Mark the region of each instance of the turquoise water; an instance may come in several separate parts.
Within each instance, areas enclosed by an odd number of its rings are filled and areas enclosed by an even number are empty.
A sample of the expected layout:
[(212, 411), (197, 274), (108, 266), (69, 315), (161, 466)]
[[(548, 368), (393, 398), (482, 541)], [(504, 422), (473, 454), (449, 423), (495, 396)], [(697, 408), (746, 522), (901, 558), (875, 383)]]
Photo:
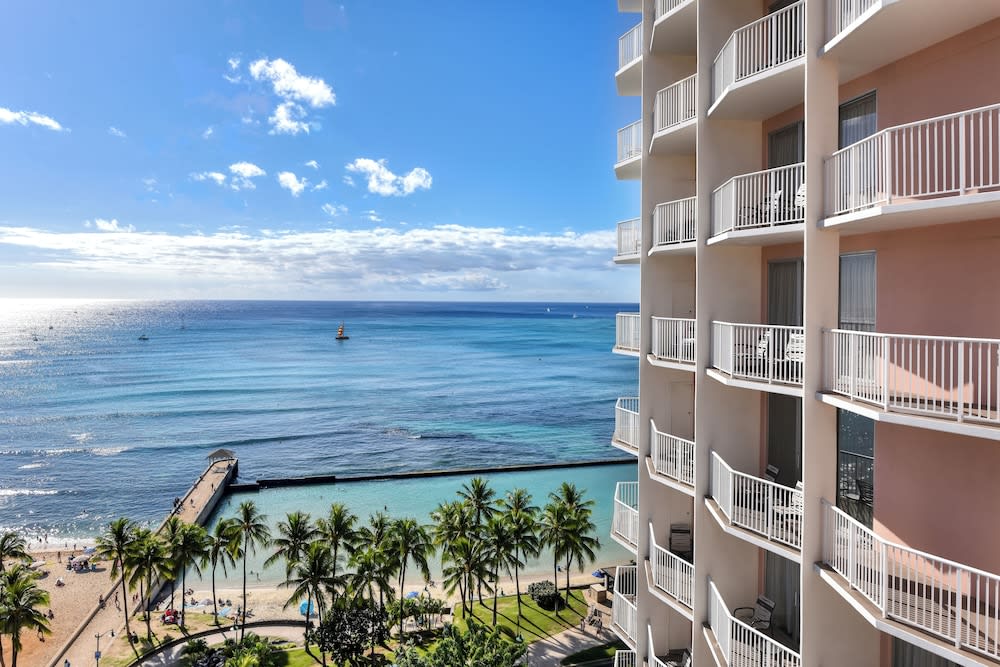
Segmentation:
[[(309, 512), (313, 518), (324, 515), (332, 502), (343, 502), (364, 520), (376, 511), (382, 510), (393, 518), (407, 516), (417, 518), (421, 523), (430, 524), (430, 512), (440, 503), (456, 499), (456, 493), (472, 476), (449, 476), (427, 478), (347, 483), (266, 489), (256, 492), (231, 493), (218, 507), (210, 521), (214, 522), (221, 517), (234, 516), (238, 505), (245, 500), (252, 500), (267, 514), (267, 521), (271, 528), (289, 512), (299, 510)], [(628, 464), (504, 473), (484, 475), (499, 496), (516, 487), (526, 488), (534, 497), (534, 504), (541, 506), (547, 502), (547, 495), (565, 481), (573, 482), (594, 501), (593, 518), (601, 545), (599, 565), (627, 562), (631, 558), (630, 553), (608, 537), (611, 527), (612, 498), (616, 482), (635, 478), (635, 462)], [(248, 561), (248, 569), (256, 574), (249, 581), (256, 584), (258, 572), (262, 583), (272, 583), (283, 580), (283, 562), (266, 569), (262, 566), (269, 554), (262, 551)], [(527, 572), (551, 572), (551, 555), (545, 554), (540, 558), (528, 563)], [(242, 571), (223, 576), (217, 573), (218, 581), (234, 585), (242, 581)], [(440, 566), (436, 558), (432, 567), (432, 578), (440, 579)], [(411, 581), (416, 584), (420, 578), (415, 574)]]
[[(0, 529), (14, 529), (58, 543), (92, 535), (114, 517), (124, 514), (144, 522), (158, 522), (204, 467), (206, 454), (221, 446), (237, 451), (243, 478), (335, 474), (344, 475), (617, 457), (610, 444), (615, 398), (636, 392), (636, 361), (611, 354), (616, 310), (636, 310), (635, 304), (481, 304), (459, 303), (20, 301), (0, 300)], [(346, 322), (350, 341), (333, 340), (339, 322)], [(594, 499), (610, 507), (611, 491), (597, 493)], [(396, 495), (375, 505), (400, 503)]]

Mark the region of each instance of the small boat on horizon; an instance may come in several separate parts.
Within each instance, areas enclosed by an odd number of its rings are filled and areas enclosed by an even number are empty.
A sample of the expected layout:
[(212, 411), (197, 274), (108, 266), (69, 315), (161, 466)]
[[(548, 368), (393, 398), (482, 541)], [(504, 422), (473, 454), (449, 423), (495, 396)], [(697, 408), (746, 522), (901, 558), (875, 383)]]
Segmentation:
[(145, 334), (143, 334), (138, 337), (139, 342), (140, 341), (148, 341), (149, 339), (149, 337)]
[(336, 340), (348, 340), (349, 336), (345, 334), (345, 327), (343, 321), (338, 327), (337, 331)]

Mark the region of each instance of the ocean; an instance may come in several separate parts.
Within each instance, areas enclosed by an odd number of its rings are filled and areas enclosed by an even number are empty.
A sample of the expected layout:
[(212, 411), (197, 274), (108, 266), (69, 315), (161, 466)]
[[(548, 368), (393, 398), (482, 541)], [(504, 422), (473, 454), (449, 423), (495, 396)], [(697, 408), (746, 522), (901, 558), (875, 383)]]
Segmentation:
[[(12, 529), (56, 545), (90, 538), (119, 514), (156, 525), (206, 464), (206, 455), (221, 446), (237, 452), (242, 479), (328, 474), (348, 475), (621, 457), (610, 445), (616, 397), (636, 393), (638, 368), (633, 360), (612, 355), (616, 311), (637, 309), (636, 304), (201, 301), (177, 302), (0, 300), (0, 530)], [(635, 476), (635, 465), (507, 474), (496, 479), (497, 490), (527, 485), (539, 501), (563, 479), (577, 481), (595, 501), (601, 539), (607, 545), (613, 482)], [(360, 516), (383, 507), (420, 515), (464, 480), (449, 477), (417, 482), (337, 484)], [(321, 513), (338, 491), (320, 486), (272, 490), (253, 495), (274, 521), (291, 508)], [(351, 340), (333, 340), (342, 321)], [(241, 498), (237, 494), (219, 512)]]

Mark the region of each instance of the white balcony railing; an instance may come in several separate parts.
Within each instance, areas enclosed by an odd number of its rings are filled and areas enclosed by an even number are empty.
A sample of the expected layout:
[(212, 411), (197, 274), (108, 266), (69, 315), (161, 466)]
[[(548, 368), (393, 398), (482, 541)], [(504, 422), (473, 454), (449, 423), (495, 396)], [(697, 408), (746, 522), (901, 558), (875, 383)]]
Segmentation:
[(906, 200), (949, 197), (1000, 189), (1000, 104), (989, 106), (888, 128), (834, 153), (825, 163), (828, 184), (827, 215), (840, 215)]
[(695, 118), (697, 105), (696, 92), (697, 75), (692, 75), (657, 92), (654, 102), (654, 109), (653, 113), (655, 133), (665, 132), (676, 125)]
[(691, 364), (695, 363), (695, 319), (652, 317), (652, 353), (655, 358), (662, 360)]
[(638, 449), (639, 443), (639, 397), (621, 397), (616, 401), (615, 412), (615, 430), (613, 438), (617, 441), (631, 448)]
[(875, 5), (879, 4), (881, 0), (827, 0), (828, 14), (828, 39), (832, 39), (851, 26), (854, 22)]
[(731, 613), (713, 581), (709, 580), (709, 625), (714, 634), (727, 665), (731, 667), (801, 667), (802, 662), (799, 654), (736, 618)]
[(621, 36), (619, 39), (619, 46), (618, 69), (621, 70), (642, 56), (642, 24), (639, 23)]
[(791, 165), (733, 177), (715, 190), (712, 196), (712, 235), (748, 229), (763, 228), (805, 222), (805, 180), (804, 163)]
[(794, 489), (732, 469), (717, 452), (712, 451), (710, 493), (722, 512), (733, 525), (763, 536), (768, 539), (801, 550), (802, 535), (803, 497), (801, 486)]
[(695, 443), (657, 430), (656, 424), (651, 420), (650, 424), (651, 432), (651, 459), (654, 470), (658, 474), (689, 486), (694, 486), (694, 463)]
[(775, 384), (801, 386), (803, 362), (805, 357), (805, 342), (803, 327), (771, 325), (737, 324), (717, 321), (712, 323), (712, 367), (733, 378)]
[(636, 157), (640, 156), (642, 152), (642, 121), (640, 120), (618, 130), (617, 163), (622, 163)]
[(617, 257), (638, 257), (641, 252), (641, 233), (640, 220), (637, 218), (617, 223)]
[(635, 601), (637, 578), (636, 566), (618, 566), (616, 570), (612, 609), (612, 625), (635, 646), (637, 632), (637, 612)]
[(658, 19), (686, 2), (688, 0), (656, 0), (655, 11), (655, 19)]
[(636, 667), (638, 665), (635, 652), (631, 650), (616, 650), (613, 665), (613, 667)]
[(653, 219), (654, 246), (663, 246), (680, 243), (694, 242), (696, 238), (696, 197), (688, 198), (659, 204), (654, 208)]
[(839, 509), (824, 501), (825, 521), (824, 561), (856, 590), (880, 610), (884, 617), (912, 626), (950, 642), (959, 649), (969, 649), (995, 659), (1000, 658), (1000, 616), (997, 611), (997, 602), (1000, 598), (1000, 576), (928, 554), (883, 539)]
[(667, 549), (661, 547), (656, 543), (652, 524), (650, 524), (650, 563), (654, 586), (689, 608), (693, 607), (693, 592), (694, 570), (693, 565)]
[(805, 0), (800, 1), (734, 31), (725, 44), (713, 63), (713, 102), (719, 99), (728, 87), (744, 79), (770, 70), (804, 56), (804, 30)]
[(874, 404), (889, 412), (916, 414), (962, 422), (1000, 424), (1000, 340), (874, 333), (836, 329), (824, 332), (826, 357), (824, 386), (827, 391), (843, 395), (853, 400)]
[(615, 349), (621, 351), (634, 352), (638, 352), (640, 347), (640, 313), (616, 313), (616, 334)]
[(638, 515), (638, 482), (617, 482), (616, 486), (612, 522), (612, 533), (635, 549), (638, 545), (639, 520)]

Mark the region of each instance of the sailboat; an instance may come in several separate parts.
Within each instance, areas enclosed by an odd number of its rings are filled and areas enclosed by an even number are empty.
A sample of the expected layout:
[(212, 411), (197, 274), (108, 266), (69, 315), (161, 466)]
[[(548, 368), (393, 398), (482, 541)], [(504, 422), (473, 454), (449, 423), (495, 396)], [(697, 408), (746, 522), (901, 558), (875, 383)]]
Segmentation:
[(349, 336), (345, 334), (345, 329), (343, 321), (338, 327), (337, 331), (336, 340), (348, 340)]

